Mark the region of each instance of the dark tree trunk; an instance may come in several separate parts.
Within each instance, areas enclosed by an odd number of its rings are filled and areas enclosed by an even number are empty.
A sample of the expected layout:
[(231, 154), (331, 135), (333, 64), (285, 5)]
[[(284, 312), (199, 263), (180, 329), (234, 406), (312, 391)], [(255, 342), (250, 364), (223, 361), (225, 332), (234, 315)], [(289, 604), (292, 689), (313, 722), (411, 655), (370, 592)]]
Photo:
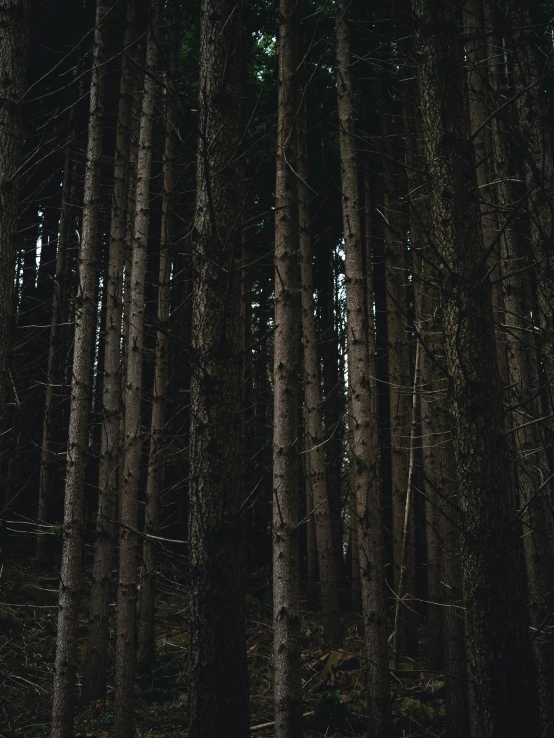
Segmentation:
[(297, 5), (294, 0), (279, 0), (279, 56), (275, 241), (275, 308), (274, 365), (273, 500), (273, 580), (275, 737), (280, 738), (299, 738), (302, 734), (302, 691), (300, 669), (299, 557), (298, 546), (298, 526), (297, 397), (299, 352), (300, 311), (298, 303), (297, 224), (297, 194), (296, 179), (289, 163), (294, 159), (296, 117), (298, 110), (298, 26)]
[[(29, 0), (1, 0), (0, 5), (0, 65), (2, 72), (0, 83), (0, 289), (0, 433), (4, 433), (4, 417), (12, 316), (18, 209), (18, 175), (23, 137), (23, 122), (21, 118), (21, 102), (25, 89), (27, 62)], [(0, 511), (4, 506), (4, 492), (0, 490)]]
[(243, 492), (241, 474), (242, 424), (243, 418), (241, 294), (241, 171), (238, 153), (241, 137), (242, 4), (227, 0), (202, 0), (200, 41), (199, 136), (197, 155), (197, 191), (193, 261), (192, 355), (189, 508), (189, 546), (191, 570), (191, 599), (189, 661), (189, 735), (193, 738), (210, 738), (231, 732), (239, 738), (249, 736), (248, 678), (246, 662), (242, 510)]
[[(60, 362), (60, 355), (62, 346), (60, 326), (66, 301), (66, 289), (65, 278), (68, 247), (71, 235), (71, 192), (75, 174), (74, 155), (69, 142), (66, 147), (61, 200), (61, 208), (58, 247), (57, 251), (52, 299), (52, 311), (49, 340), (44, 408), (39, 479), (38, 520), (40, 524), (51, 522), (53, 489), (52, 476), (54, 429), (54, 409), (62, 380)], [(37, 543), (36, 556), (39, 563), (45, 561), (50, 553), (49, 538), (40, 527), (37, 533)], [(71, 142), (75, 134), (75, 114), (73, 106), (69, 114), (68, 130), (68, 140)]]
[(330, 509), (327, 488), (326, 461), (324, 443), (320, 374), (318, 363), (314, 300), (309, 192), (308, 183), (309, 176), (306, 125), (306, 112), (304, 107), (299, 115), (298, 136), (298, 216), (303, 342), (304, 376), (304, 416), (306, 447), (306, 484), (310, 491), (312, 499), (321, 594), (321, 606), (324, 622), (324, 639), (329, 647), (339, 645), (342, 639), (340, 622), (335, 553), (333, 543)]
[(518, 529), (514, 522), (513, 487), (507, 443), (503, 432), (504, 420), (496, 357), (491, 288), (480, 225), (480, 214), (470, 140), (466, 130), (459, 41), (456, 32), (455, 3), (435, 0), (412, 0), (416, 32), (416, 49), (424, 147), (430, 179), (431, 238), (426, 248), (440, 260), (441, 305), (444, 315), (446, 363), (449, 376), (459, 499), (463, 532), (460, 548), (467, 630), (467, 648), (472, 688), (471, 733), (474, 738), (511, 735), (538, 736), (538, 701), (524, 597), (518, 573)]
[[(169, 88), (165, 92), (165, 145), (163, 165), (163, 188), (159, 270), (158, 281), (157, 329), (155, 355), (155, 371), (153, 393), (149, 456), (147, 478), (144, 531), (148, 535), (157, 535), (159, 531), (161, 496), (163, 483), (164, 461), (163, 453), (165, 442), (167, 417), (166, 398), (169, 375), (169, 340), (171, 245), (173, 213), (174, 163), (178, 145), (177, 130), (178, 119), (174, 87), (177, 76), (177, 66), (180, 40), (180, 27), (174, 10), (171, 47)], [(155, 540), (147, 538), (143, 545), (138, 614), (138, 637), (143, 666), (150, 669), (155, 659), (155, 617), (157, 546)]]
[(73, 363), (65, 493), (63, 550), (61, 563), (58, 627), (53, 694), (52, 738), (73, 738), (73, 714), (75, 702), (78, 622), (79, 618), (79, 591), (82, 568), (84, 509), (84, 492), (91, 382), (92, 351), (97, 273), (96, 259), (99, 224), (99, 195), (104, 99), (105, 63), (107, 47), (104, 23), (110, 4), (101, 0), (97, 0), (90, 102), (87, 155), (85, 174), (82, 232), (79, 254), (79, 286), (76, 300)]
[[(124, 55), (122, 62), (117, 129), (108, 262), (105, 329), (104, 373), (102, 391), (102, 410), (96, 534), (89, 612), (89, 627), (84, 672), (82, 699), (85, 704), (104, 695), (106, 684), (107, 655), (109, 636), (109, 606), (112, 593), (112, 571), (114, 563), (116, 529), (118, 470), (120, 458), (119, 434), (121, 418), (121, 334), (123, 274), (129, 157), (129, 129), (136, 72), (133, 65), (137, 60)], [(128, 48), (136, 37), (136, 21), (135, 0), (128, 2), (123, 48)], [(131, 47), (131, 53), (136, 55), (136, 47)]]
[(120, 491), (119, 518), (119, 577), (117, 599), (115, 734), (118, 738), (131, 738), (133, 734), (134, 708), (133, 702), (137, 585), (138, 566), (137, 547), (138, 499), (143, 437), (141, 421), (144, 327), (144, 306), (146, 263), (148, 240), (153, 127), (154, 123), (156, 82), (155, 77), (158, 55), (158, 32), (159, 0), (150, 0), (148, 22), (145, 71), (140, 121), (137, 167), (136, 195), (131, 272), (129, 283), (129, 312), (124, 411), (124, 460)]
[(389, 738), (393, 734), (389, 683), (381, 535), (381, 517), (380, 459), (378, 437), (378, 412), (376, 379), (370, 370), (366, 299), (367, 284), (363, 266), (363, 245), (360, 221), (354, 99), (351, 77), (351, 63), (347, 9), (349, 4), (344, 0), (337, 0), (336, 31), (337, 79), (343, 225), (345, 245), (345, 262), (349, 398), (348, 402), (351, 467), (350, 483), (352, 492), (355, 496), (358, 533), (367, 674), (368, 734), (369, 738)]

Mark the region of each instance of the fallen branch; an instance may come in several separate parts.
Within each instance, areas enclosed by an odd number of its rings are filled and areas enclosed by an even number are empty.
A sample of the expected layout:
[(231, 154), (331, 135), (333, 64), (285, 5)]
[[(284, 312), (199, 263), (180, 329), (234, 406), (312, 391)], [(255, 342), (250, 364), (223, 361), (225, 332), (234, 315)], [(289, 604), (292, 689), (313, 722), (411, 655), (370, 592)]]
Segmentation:
[[(275, 724), (274, 720), (273, 722), (269, 722), (255, 726), (250, 727), (250, 732), (258, 731), (264, 729), (273, 727)], [(314, 714), (314, 711), (310, 711), (303, 714), (303, 718), (309, 717), (310, 716)]]

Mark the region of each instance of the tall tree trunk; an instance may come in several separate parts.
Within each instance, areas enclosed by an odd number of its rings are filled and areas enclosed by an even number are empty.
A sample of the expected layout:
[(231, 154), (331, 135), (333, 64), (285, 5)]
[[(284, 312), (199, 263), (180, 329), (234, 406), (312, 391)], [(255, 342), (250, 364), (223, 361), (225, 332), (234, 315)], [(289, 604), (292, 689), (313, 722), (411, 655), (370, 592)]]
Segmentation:
[[(89, 612), (89, 627), (84, 672), (82, 699), (85, 704), (104, 695), (106, 686), (107, 653), (109, 637), (109, 609), (115, 548), (116, 526), (115, 527), (119, 456), (119, 431), (121, 419), (121, 335), (123, 271), (125, 246), (125, 232), (127, 209), (127, 191), (129, 159), (129, 130), (135, 77), (136, 47), (131, 47), (130, 56), (124, 55), (122, 61), (119, 104), (114, 161), (114, 183), (112, 199), (106, 300), (104, 372), (102, 391), (102, 410), (96, 534)], [(135, 0), (129, 0), (123, 43), (125, 50), (136, 40), (136, 13)]]
[(498, 213), (495, 200), (495, 189), (493, 183), (496, 178), (495, 173), (493, 150), (493, 133), (494, 121), (489, 121), (491, 97), (491, 89), (488, 77), (487, 38), (483, 24), (483, 0), (467, 0), (463, 9), (463, 20), (466, 37), (468, 105), (470, 133), (474, 142), (476, 179), (479, 192), (480, 215), (484, 246), (488, 255), (488, 261), (492, 282), (492, 295), (495, 324), (497, 358), (502, 386), (508, 385), (508, 371), (505, 341), (506, 337), (501, 327), (503, 322), (502, 301), (503, 297), (499, 258), (500, 252), (498, 241)]
[(130, 292), (124, 410), (124, 454), (123, 473), (120, 485), (119, 529), (119, 577), (117, 599), (115, 730), (116, 738), (131, 738), (133, 734), (133, 706), (137, 576), (137, 547), (138, 497), (142, 450), (141, 408), (142, 390), (142, 364), (144, 333), (144, 303), (146, 260), (148, 237), (151, 164), (156, 85), (155, 76), (158, 54), (158, 42), (157, 37), (159, 10), (158, 0), (151, 0), (149, 12), (144, 83), (140, 122), (132, 262), (129, 288)]
[(99, 195), (104, 105), (104, 96), (107, 44), (104, 26), (111, 3), (97, 0), (90, 102), (87, 155), (85, 173), (83, 217), (78, 271), (79, 275), (75, 314), (75, 325), (71, 395), (64, 510), (64, 535), (60, 582), (58, 628), (53, 695), (52, 738), (71, 738), (73, 734), (73, 713), (75, 701), (78, 620), (79, 616), (79, 590), (82, 567), (84, 508), (84, 490), (90, 397), (91, 367), (97, 273), (96, 261), (99, 224)]
[[(399, 591), (400, 574), (403, 567), (402, 558), (404, 519), (408, 482), (411, 399), (410, 349), (408, 339), (408, 322), (406, 285), (408, 280), (405, 259), (405, 215), (401, 195), (403, 174), (396, 163), (400, 158), (398, 147), (395, 142), (396, 131), (384, 121), (384, 211), (386, 300), (387, 318), (389, 393), (392, 501), (392, 525), (395, 593), (398, 598), (413, 597), (415, 584), (414, 516), (412, 507), (408, 521), (407, 555), (403, 585), (404, 591)], [(412, 604), (408, 603), (405, 607), (399, 639), (401, 651), (413, 656), (417, 651), (417, 637)]]
[(538, 736), (538, 702), (522, 587), (518, 574), (518, 531), (514, 521), (513, 492), (508, 449), (503, 430), (504, 419), (496, 358), (491, 288), (480, 225), (480, 216), (472, 154), (465, 127), (463, 86), (455, 17), (456, 3), (433, 0), (412, 0), (416, 32), (416, 49), (426, 162), (430, 177), (431, 238), (428, 248), (431, 258), (436, 251), (440, 260), (441, 306), (444, 313), (446, 362), (450, 385), (450, 400), (454, 431), (458, 490), (464, 532), (460, 547), (467, 629), (467, 648), (472, 688), (471, 731), (473, 738), (512, 735)]
[[(68, 142), (66, 146), (62, 192), (58, 247), (56, 256), (48, 355), (40, 463), (38, 511), (37, 516), (39, 524), (51, 522), (50, 517), (52, 502), (52, 464), (54, 431), (53, 422), (53, 414), (57, 396), (60, 392), (61, 377), (59, 353), (61, 346), (59, 324), (62, 320), (66, 297), (65, 273), (68, 246), (71, 235), (71, 191), (75, 174), (74, 155), (71, 147), (75, 132), (75, 108), (72, 107), (69, 115), (68, 128)], [(37, 538), (36, 558), (39, 564), (45, 561), (49, 554), (48, 535), (39, 527)]]
[(243, 501), (241, 457), (243, 416), (241, 294), (241, 173), (239, 150), (241, 138), (242, 4), (229, 0), (201, 0), (199, 115), (200, 134), (197, 151), (197, 193), (195, 223), (196, 242), (193, 254), (192, 337), (191, 423), (190, 430), (189, 543), (191, 570), (191, 590), (189, 688), (189, 735), (193, 738), (209, 738), (232, 731), (239, 738), (249, 736), (248, 677), (246, 659), (243, 530), (241, 505)]
[(367, 662), (368, 737), (373, 738), (389, 738), (392, 734), (392, 726), (387, 647), (381, 534), (380, 458), (379, 454), (377, 394), (375, 374), (370, 374), (366, 298), (366, 279), (363, 267), (361, 224), (360, 224), (354, 99), (350, 71), (351, 66), (347, 9), (347, 0), (337, 0), (336, 33), (337, 79), (343, 225), (345, 245), (345, 262), (349, 399), (349, 435), (351, 462), (351, 488), (355, 495), (359, 542), (363, 613)]
[[(167, 419), (166, 396), (169, 377), (169, 341), (171, 246), (173, 215), (174, 162), (178, 146), (177, 129), (178, 118), (174, 88), (176, 79), (180, 39), (180, 28), (174, 4), (170, 65), (170, 78), (165, 93), (165, 145), (163, 165), (163, 188), (158, 287), (158, 305), (157, 314), (158, 324), (155, 353), (155, 371), (153, 393), (144, 529), (146, 534), (154, 535), (158, 534), (164, 465), (163, 452)], [(149, 667), (153, 664), (155, 656), (155, 603), (156, 593), (155, 570), (157, 562), (157, 549), (154, 539), (147, 538), (143, 545), (139, 598), (138, 623), (139, 646), (144, 666)]]
[[(0, 418), (0, 453), (5, 441), (4, 421), (13, 302), (16, 253), (16, 237), (18, 221), (18, 176), (23, 138), (23, 122), (21, 116), (21, 102), (25, 89), (27, 62), (29, 11), (29, 0), (0, 0), (0, 64), (2, 71), (0, 82), (0, 291)], [(4, 510), (6, 501), (5, 480), (0, 477), (0, 511)]]
[(524, 178), (527, 191), (527, 205), (530, 218), (530, 243), (535, 259), (537, 283), (541, 351), (547, 383), (547, 392), (551, 414), (554, 407), (554, 262), (552, 248), (554, 237), (554, 205), (552, 199), (554, 183), (554, 169), (549, 114), (541, 80), (543, 73), (544, 58), (530, 15), (530, 2), (511, 0), (505, 4), (507, 25), (512, 27), (506, 35), (506, 46), (512, 74), (517, 119), (509, 131), (524, 156)]
[(297, 194), (296, 179), (290, 164), (294, 160), (296, 118), (298, 102), (298, 26), (297, 3), (293, 0), (279, 0), (279, 57), (275, 227), (275, 290), (274, 379), (273, 490), (273, 580), (275, 737), (280, 738), (299, 738), (302, 734), (302, 691), (300, 669), (300, 623), (299, 600), (298, 507), (297, 432), (298, 336), (300, 316), (298, 301), (297, 246)]
[(312, 495), (321, 593), (321, 606), (324, 622), (324, 639), (328, 646), (340, 645), (341, 635), (335, 554), (333, 543), (327, 483), (322, 409), (313, 292), (312, 246), (310, 228), (309, 180), (305, 104), (298, 119), (298, 216), (304, 368), (304, 417), (307, 446), (306, 451), (309, 457), (307, 484)]
[[(529, 598), (531, 623), (537, 634), (533, 641), (537, 669), (543, 736), (552, 736), (554, 732), (554, 642), (551, 635), (554, 614), (553, 575), (551, 546), (552, 522), (550, 509), (549, 468), (544, 435), (538, 422), (542, 415), (538, 352), (533, 321), (532, 281), (528, 269), (532, 255), (521, 239), (526, 230), (517, 210), (521, 195), (514, 183), (519, 180), (514, 154), (514, 143), (509, 134), (510, 126), (509, 112), (505, 110), (493, 122), (494, 146), (498, 165), (497, 182), (498, 200), (503, 217), (500, 242), (502, 261), (502, 286), (505, 312), (506, 342), (509, 371), (509, 404), (513, 411), (510, 430), (517, 454), (517, 475), (520, 511), (519, 516), (523, 524), (523, 543)], [(501, 51), (498, 42), (498, 19), (492, 5), (487, 2), (484, 16), (481, 20), (481, 31), (490, 40), (490, 85), (494, 93), (494, 104), (498, 108), (502, 104), (501, 90), (506, 89), (507, 81), (496, 58)]]
[(427, 669), (438, 670), (444, 665), (444, 608), (442, 604), (445, 594), (445, 589), (442, 583), (443, 553), (446, 542), (442, 537), (440, 516), (443, 506), (441, 491), (447, 478), (441, 471), (439, 458), (447, 439), (439, 437), (437, 407), (444, 403), (445, 379), (438, 370), (437, 365), (445, 364), (443, 357), (438, 358), (443, 341), (441, 326), (436, 317), (439, 313), (439, 291), (436, 287), (436, 268), (421, 256), (425, 243), (425, 234), (429, 228), (429, 217), (428, 198), (424, 194), (425, 181), (421, 174), (423, 170), (421, 154), (421, 120), (416, 92), (412, 88), (407, 93), (403, 102), (404, 129), (406, 138), (405, 155), (407, 168), (410, 239), (417, 339), (422, 345), (420, 360), (420, 398), (421, 452), (424, 498), (427, 583), (427, 614), (424, 650)]
[(344, 589), (344, 566), (342, 512), (342, 475), (344, 420), (344, 390), (343, 381), (339, 374), (339, 342), (335, 322), (335, 279), (333, 259), (335, 242), (332, 234), (322, 237), (323, 242), (315, 251), (315, 277), (321, 280), (317, 283), (319, 344), (321, 355), (323, 390), (324, 395), (323, 410), (326, 434), (327, 484), (335, 558), (335, 566), (342, 606), (347, 595)]

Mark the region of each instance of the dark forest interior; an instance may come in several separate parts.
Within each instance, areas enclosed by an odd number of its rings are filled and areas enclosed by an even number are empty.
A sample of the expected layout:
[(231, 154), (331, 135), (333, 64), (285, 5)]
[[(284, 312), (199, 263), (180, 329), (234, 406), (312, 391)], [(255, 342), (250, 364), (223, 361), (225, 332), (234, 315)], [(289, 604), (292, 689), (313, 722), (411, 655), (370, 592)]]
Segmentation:
[(351, 736), (361, 738), (554, 738), (554, 5), (538, 0), (0, 0), (0, 738), (213, 738)]

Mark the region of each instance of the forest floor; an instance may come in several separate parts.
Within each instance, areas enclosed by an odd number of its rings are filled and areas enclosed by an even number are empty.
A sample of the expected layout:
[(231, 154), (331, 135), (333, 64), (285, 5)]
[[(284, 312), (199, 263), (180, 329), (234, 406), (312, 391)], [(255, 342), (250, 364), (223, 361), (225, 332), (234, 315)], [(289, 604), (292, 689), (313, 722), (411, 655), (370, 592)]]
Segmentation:
[[(55, 646), (57, 607), (57, 575), (55, 569), (38, 575), (26, 559), (12, 557), (0, 567), (0, 738), (39, 738), (48, 735)], [(364, 736), (366, 705), (363, 686), (361, 629), (359, 616), (349, 616), (345, 622), (345, 641), (343, 650), (330, 652), (323, 647), (321, 624), (314, 613), (305, 611), (302, 623), (302, 668), (306, 737)], [(137, 673), (135, 694), (136, 738), (182, 738), (186, 733), (186, 709), (187, 585), (176, 566), (164, 572), (159, 587), (157, 646), (159, 663), (150, 674)], [(248, 619), (248, 651), (250, 682), (252, 735), (267, 738), (273, 735), (271, 607), (267, 583), (253, 584), (247, 599)], [(402, 663), (401, 678), (391, 676), (395, 730), (397, 737), (444, 736), (444, 683), (440, 675), (424, 673), (415, 661)], [(88, 706), (80, 711), (76, 723), (76, 738), (110, 738), (113, 722), (113, 689), (110, 685), (106, 700)], [(79, 668), (82, 664), (86, 631), (86, 612), (83, 608), (80, 632), (82, 643), (79, 654)], [(113, 686), (113, 673), (109, 674), (109, 684)]]

